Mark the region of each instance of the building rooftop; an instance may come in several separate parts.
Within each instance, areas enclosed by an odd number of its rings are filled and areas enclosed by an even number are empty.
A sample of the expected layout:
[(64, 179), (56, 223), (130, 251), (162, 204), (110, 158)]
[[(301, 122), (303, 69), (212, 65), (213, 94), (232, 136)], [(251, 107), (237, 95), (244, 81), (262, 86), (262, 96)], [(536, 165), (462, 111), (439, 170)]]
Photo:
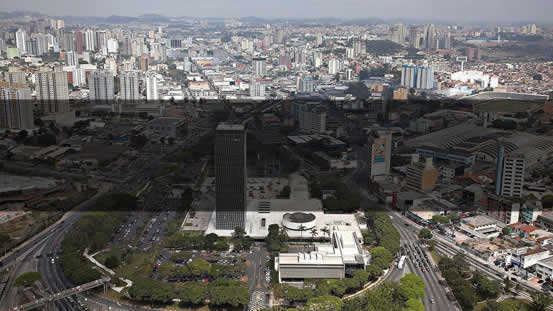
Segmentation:
[(488, 225), (492, 225), (497, 223), (497, 220), (487, 216), (483, 215), (476, 215), (478, 216), (468, 217), (463, 219), (462, 221), (466, 223), (475, 227), (479, 227)]
[(244, 125), (240, 124), (227, 124), (223, 123), (218, 125), (216, 130), (219, 131), (242, 131), (245, 129)]

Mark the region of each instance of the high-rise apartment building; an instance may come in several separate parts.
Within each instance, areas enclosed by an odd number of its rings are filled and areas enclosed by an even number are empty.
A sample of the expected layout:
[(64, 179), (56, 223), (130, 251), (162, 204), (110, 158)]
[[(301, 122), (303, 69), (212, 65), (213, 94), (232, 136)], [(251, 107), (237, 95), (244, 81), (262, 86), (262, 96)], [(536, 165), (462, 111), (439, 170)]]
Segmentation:
[(261, 77), (265, 75), (266, 73), (266, 58), (253, 58), (252, 61), (253, 73), (257, 76)]
[(158, 87), (156, 73), (154, 72), (148, 72), (145, 77), (146, 97), (147, 101), (152, 101), (159, 100)]
[(247, 173), (246, 160), (246, 132), (243, 125), (220, 124), (216, 129), (215, 144), (215, 154), (214, 158), (215, 162), (216, 188), (216, 229), (221, 230), (233, 230), (237, 227), (245, 228), (246, 194)]
[(521, 197), (523, 188), (525, 167), (525, 160), (523, 155), (519, 154), (513, 155), (508, 155), (504, 157), (503, 162), (503, 166), (500, 177), (501, 185), (500, 187), (502, 196), (513, 197)]
[(74, 32), (75, 40), (75, 47), (76, 51), (78, 54), (82, 54), (84, 50), (83, 33), (79, 30), (78, 30)]
[(34, 128), (33, 106), (31, 94), (31, 90), (26, 87), (10, 87), (7, 82), (3, 82), (5, 85), (0, 84), (0, 128), (11, 129), (17, 129), (21, 130)]
[(340, 60), (336, 59), (332, 58), (334, 59), (330, 59), (328, 63), (328, 72), (330, 75), (334, 75), (341, 71), (341, 64)]
[(401, 86), (408, 88), (421, 89), (432, 89), (434, 86), (434, 75), (433, 68), (428, 66), (407, 65), (403, 65), (402, 68), (401, 82)]
[(250, 96), (253, 97), (265, 97), (265, 84), (261, 82), (257, 81), (250, 83)]
[(89, 97), (91, 101), (96, 102), (101, 102), (112, 101), (114, 98), (114, 81), (113, 74), (108, 71), (95, 71), (90, 74), (89, 79)]
[(66, 66), (70, 66), (79, 67), (79, 62), (78, 55), (76, 51), (68, 51), (66, 52), (65, 53), (65, 62)]
[(119, 99), (126, 101), (136, 101), (140, 99), (139, 86), (139, 80), (138, 73), (130, 71), (131, 72), (125, 72), (120, 75), (120, 86)]
[(37, 98), (40, 102), (40, 109), (42, 113), (64, 113), (69, 111), (69, 94), (67, 76), (67, 72), (41, 72), (36, 74), (37, 94)]
[(16, 31), (15, 36), (16, 42), (16, 46), (19, 50), (21, 54), (26, 54), (27, 52), (26, 48), (27, 34), (25, 30), (21, 29), (20, 29)]
[(310, 93), (314, 92), (314, 82), (312, 78), (310, 77), (305, 77), (300, 80), (300, 85), (299, 92), (302, 93)]

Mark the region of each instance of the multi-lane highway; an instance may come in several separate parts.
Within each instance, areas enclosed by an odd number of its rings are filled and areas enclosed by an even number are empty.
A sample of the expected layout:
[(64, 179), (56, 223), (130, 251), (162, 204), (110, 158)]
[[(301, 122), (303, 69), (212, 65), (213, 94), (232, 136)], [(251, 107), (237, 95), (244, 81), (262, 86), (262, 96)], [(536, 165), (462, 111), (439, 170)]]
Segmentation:
[[(433, 269), (435, 267), (427, 264), (422, 265), (422, 268), (415, 265), (413, 251), (411, 251), (411, 254), (407, 256), (405, 263), (411, 273), (415, 273), (425, 281), (425, 297), (423, 301), (426, 310), (458, 310), (456, 304), (448, 299), (447, 296), (446, 286), (440, 284), (440, 277), (437, 272)], [(401, 245), (410, 247), (418, 248), (417, 251), (419, 255), (421, 250), (417, 245), (418, 241), (418, 229), (405, 221), (396, 213), (390, 212), (392, 222), (399, 232), (401, 237), (400, 241)]]

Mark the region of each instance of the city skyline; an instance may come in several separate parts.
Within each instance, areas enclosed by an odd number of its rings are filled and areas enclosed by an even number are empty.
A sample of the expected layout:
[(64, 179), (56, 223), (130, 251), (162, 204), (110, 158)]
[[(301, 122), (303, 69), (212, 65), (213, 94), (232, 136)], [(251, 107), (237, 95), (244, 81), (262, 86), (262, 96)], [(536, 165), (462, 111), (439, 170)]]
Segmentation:
[[(277, 3), (263, 3), (253, 0), (241, 0), (230, 3), (220, 0), (201, 3), (194, 3), (186, 1), (166, 0), (156, 3), (140, 0), (138, 2), (126, 0), (117, 1), (117, 3), (105, 0), (99, 0), (93, 7), (81, 0), (77, 1), (60, 0), (44, 2), (35, 0), (26, 0), (15, 3), (8, 3), (0, 4), (0, 11), (34, 11), (51, 16), (104, 17), (115, 15), (128, 16), (139, 16), (149, 14), (157, 14), (167, 16), (178, 16), (214, 18), (237, 18), (250, 16), (273, 19), (303, 19), (334, 18), (347, 20), (362, 19), (405, 20), (467, 22), (483, 22), (494, 23), (505, 22), (514, 23), (528, 21), (551, 24), (550, 19), (547, 13), (553, 9), (553, 3), (541, 0), (533, 0), (524, 2), (511, 0), (491, 0), (483, 3), (472, 0), (467, 0), (452, 2), (439, 2), (428, 0), (416, 1), (394, 0), (383, 2), (350, 0), (338, 4), (328, 1), (320, 1), (310, 0), (299, 3), (288, 0), (283, 0)], [(189, 10), (192, 5), (195, 10)]]

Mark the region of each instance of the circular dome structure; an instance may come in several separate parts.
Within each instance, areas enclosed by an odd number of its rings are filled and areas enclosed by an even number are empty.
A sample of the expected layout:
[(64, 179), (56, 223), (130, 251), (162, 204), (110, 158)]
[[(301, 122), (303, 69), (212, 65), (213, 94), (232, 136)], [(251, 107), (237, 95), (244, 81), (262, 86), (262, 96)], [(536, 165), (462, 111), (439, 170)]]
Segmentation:
[(294, 212), (296, 213), (288, 213), (284, 214), (282, 221), (283, 226), (290, 230), (294, 230), (298, 231), (302, 225), (305, 231), (315, 227), (316, 217), (313, 213)]

